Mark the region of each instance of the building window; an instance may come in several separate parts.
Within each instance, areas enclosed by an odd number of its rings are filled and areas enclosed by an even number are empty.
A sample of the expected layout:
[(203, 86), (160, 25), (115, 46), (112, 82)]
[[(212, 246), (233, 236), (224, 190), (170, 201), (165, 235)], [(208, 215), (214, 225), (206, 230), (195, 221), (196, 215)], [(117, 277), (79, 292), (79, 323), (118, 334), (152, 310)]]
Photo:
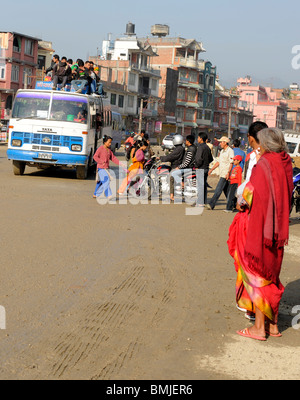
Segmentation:
[(186, 117), (185, 119), (189, 121), (194, 121), (195, 115), (195, 111), (191, 109), (187, 109), (186, 112)]
[(13, 44), (13, 51), (16, 52), (20, 53), (21, 51), (21, 43), (19, 38), (18, 37), (14, 37)]
[(3, 64), (1, 65), (0, 66), (0, 79), (4, 79), (3, 80), (5, 79), (5, 65)]
[(211, 111), (207, 111), (206, 109), (205, 114), (205, 120), (211, 120)]
[(25, 67), (23, 71), (23, 84), (25, 84), (25, 75), (27, 72), (27, 85), (31, 85), (32, 81), (32, 73), (33, 73), (31, 68), (27, 68)]
[(222, 98), (220, 98), (219, 101), (219, 108), (222, 108)]
[(200, 120), (203, 118), (203, 110), (201, 109), (200, 108), (197, 112), (197, 119)]
[(195, 102), (196, 100), (196, 91), (192, 90), (190, 90), (189, 89), (188, 94), (187, 98), (188, 96), (188, 101), (191, 102)]
[(180, 88), (178, 89), (178, 93), (177, 95), (179, 100), (184, 100), (185, 102), (186, 96), (186, 90), (182, 88)]
[(227, 99), (224, 99), (223, 106), (225, 109), (227, 106)]
[(200, 73), (199, 76), (199, 84), (203, 84), (204, 82), (204, 78), (202, 73)]
[(192, 82), (197, 83), (198, 81), (198, 73), (195, 71), (190, 71), (189, 74), (189, 81)]
[(184, 118), (184, 108), (180, 107), (178, 109), (177, 107), (176, 114), (177, 118), (183, 120)]
[(136, 82), (136, 75), (130, 72), (129, 73), (129, 85), (134, 86), (135, 86)]
[(154, 79), (152, 79), (152, 89), (153, 91), (157, 91), (157, 85), (158, 81)]
[(179, 72), (179, 80), (187, 80), (186, 75), (187, 77), (187, 70), (183, 69), (180, 69)]
[(116, 96), (117, 98), (116, 94), (112, 93), (111, 94), (111, 102), (110, 100), (111, 105), (116, 105)]
[(29, 55), (33, 55), (33, 48), (34, 46), (32, 41), (30, 40), (25, 40), (25, 54)]
[(119, 108), (123, 108), (124, 106), (124, 97), (123, 95), (119, 95), (118, 102), (118, 104)]
[(12, 65), (11, 77), (11, 81), (14, 82), (19, 82), (19, 66), (17, 65)]
[(129, 95), (128, 98), (128, 108), (133, 108), (134, 106), (134, 96)]
[(41, 70), (46, 67), (46, 56), (40, 55), (38, 55), (38, 69)]

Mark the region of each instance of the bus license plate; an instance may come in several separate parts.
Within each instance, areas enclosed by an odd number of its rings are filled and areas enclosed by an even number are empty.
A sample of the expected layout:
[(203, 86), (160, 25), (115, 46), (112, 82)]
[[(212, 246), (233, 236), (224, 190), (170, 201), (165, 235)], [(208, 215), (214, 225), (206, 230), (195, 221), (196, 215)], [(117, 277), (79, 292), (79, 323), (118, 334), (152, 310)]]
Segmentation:
[(39, 153), (38, 156), (39, 159), (50, 160), (52, 159), (52, 154), (50, 153)]

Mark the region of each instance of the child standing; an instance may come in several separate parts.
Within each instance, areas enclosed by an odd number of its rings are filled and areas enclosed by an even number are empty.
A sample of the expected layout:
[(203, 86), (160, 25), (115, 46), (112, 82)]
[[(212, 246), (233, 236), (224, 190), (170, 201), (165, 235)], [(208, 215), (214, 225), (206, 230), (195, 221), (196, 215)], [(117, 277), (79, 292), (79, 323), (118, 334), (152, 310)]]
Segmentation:
[(243, 171), (240, 165), (241, 162), (243, 161), (242, 156), (238, 155), (233, 158), (234, 168), (233, 168), (229, 178), (230, 182), (227, 198), (227, 206), (225, 212), (231, 212), (235, 209), (236, 203), (236, 194), (237, 188), (241, 185), (242, 181), (242, 175)]

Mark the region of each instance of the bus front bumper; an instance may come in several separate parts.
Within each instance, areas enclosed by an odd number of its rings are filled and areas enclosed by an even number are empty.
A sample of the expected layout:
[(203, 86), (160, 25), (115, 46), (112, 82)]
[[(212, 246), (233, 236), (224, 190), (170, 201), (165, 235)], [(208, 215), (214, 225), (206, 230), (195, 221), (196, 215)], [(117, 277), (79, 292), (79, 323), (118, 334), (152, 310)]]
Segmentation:
[(8, 149), (7, 152), (7, 156), (8, 160), (11, 160), (25, 162), (29, 164), (44, 164), (56, 166), (62, 166), (75, 167), (80, 165), (85, 166), (88, 161), (88, 156), (84, 155), (69, 154), (57, 153), (52, 153), (29, 151), (22, 150)]

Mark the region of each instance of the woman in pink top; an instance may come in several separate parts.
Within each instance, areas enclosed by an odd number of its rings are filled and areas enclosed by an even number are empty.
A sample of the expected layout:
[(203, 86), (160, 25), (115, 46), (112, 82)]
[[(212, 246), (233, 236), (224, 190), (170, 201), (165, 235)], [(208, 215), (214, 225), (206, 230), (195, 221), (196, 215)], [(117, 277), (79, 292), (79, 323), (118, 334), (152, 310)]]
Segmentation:
[(112, 142), (112, 138), (108, 136), (104, 136), (103, 142), (103, 146), (99, 147), (96, 152), (94, 156), (94, 160), (97, 164), (98, 178), (97, 183), (93, 197), (96, 198), (100, 196), (104, 192), (105, 196), (108, 198), (112, 197), (112, 194), (110, 186), (110, 179), (109, 175), (107, 171), (109, 167), (109, 162), (111, 161), (119, 166), (121, 164), (119, 160), (115, 157), (110, 148)]

